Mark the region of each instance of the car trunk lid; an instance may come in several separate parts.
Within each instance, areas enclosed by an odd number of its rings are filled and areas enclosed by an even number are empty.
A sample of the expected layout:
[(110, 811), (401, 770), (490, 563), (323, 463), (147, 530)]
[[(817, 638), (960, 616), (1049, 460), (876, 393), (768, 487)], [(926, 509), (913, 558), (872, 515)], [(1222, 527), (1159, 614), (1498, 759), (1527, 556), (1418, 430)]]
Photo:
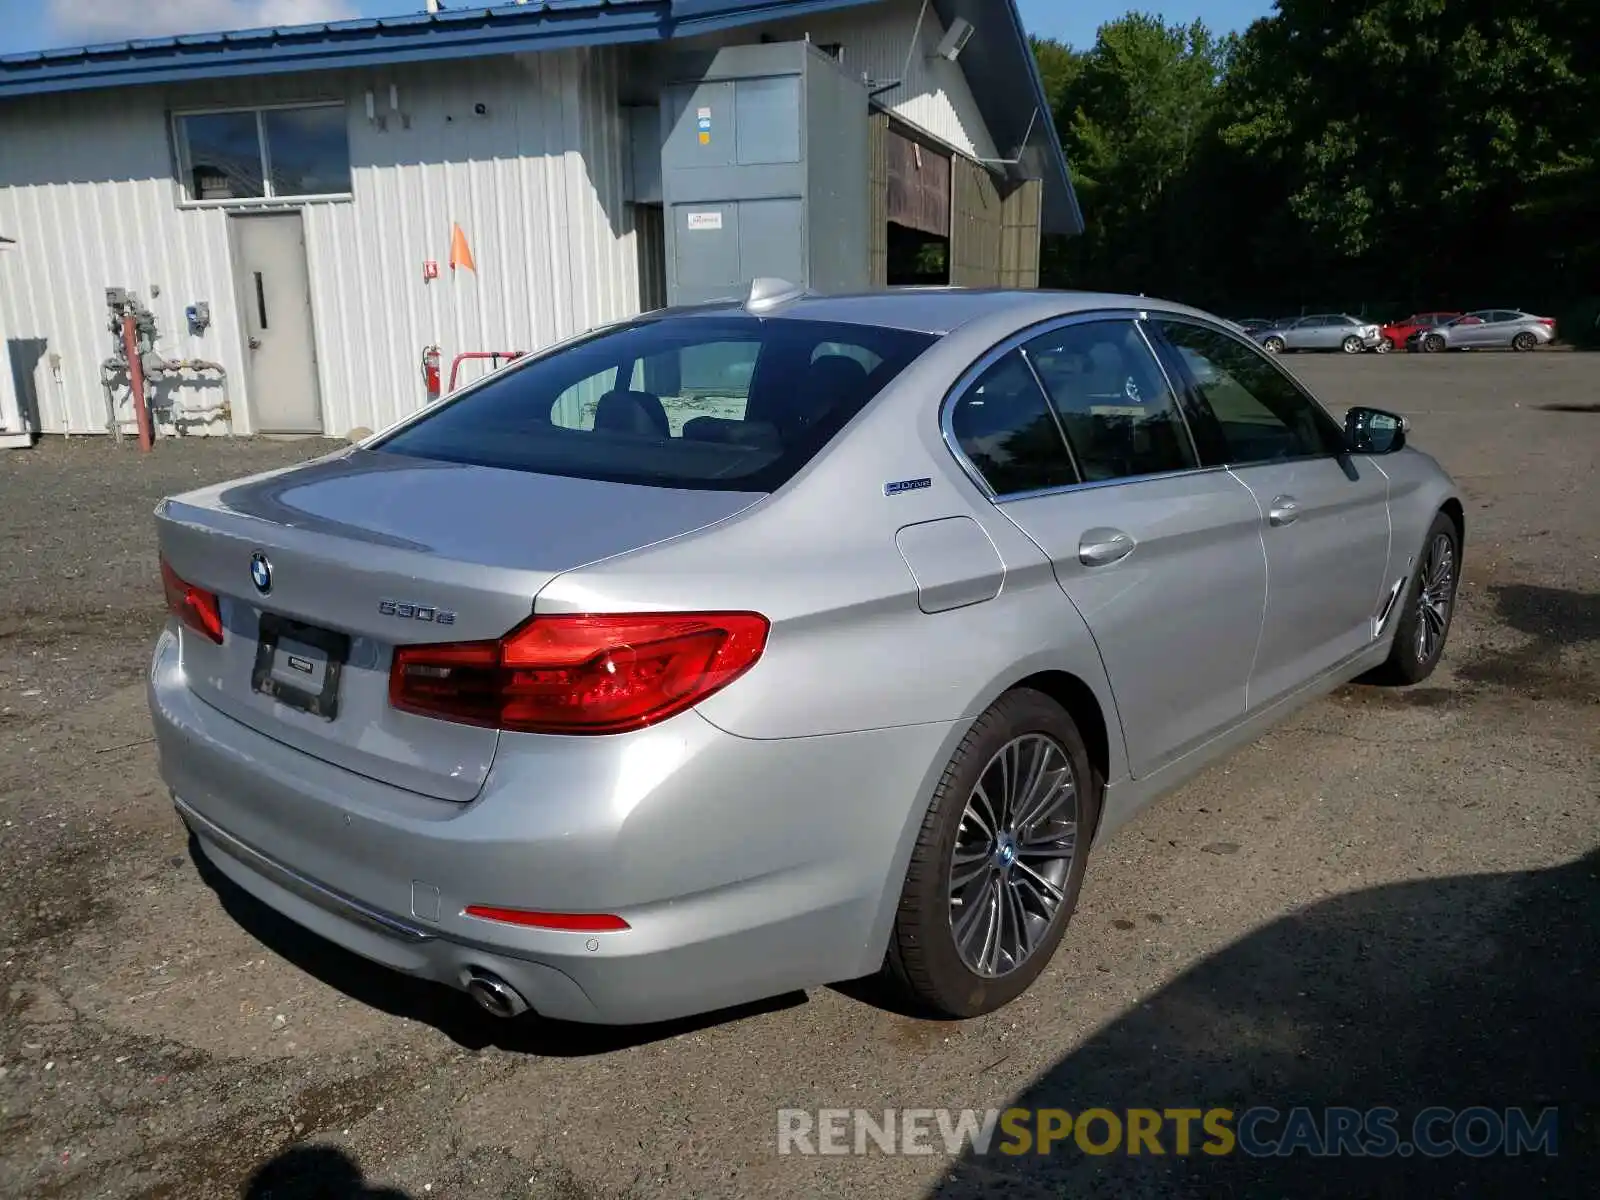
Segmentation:
[(399, 712), (388, 703), (388, 673), (395, 645), (499, 638), (530, 615), (537, 591), (564, 571), (680, 535), (735, 514), (761, 498), (751, 493), (665, 489), (432, 461), (358, 448), (305, 466), (200, 490), (164, 501), (157, 511), (161, 554), (184, 581), (218, 594), (225, 633), (220, 646), (186, 629), (181, 641), (187, 683), (203, 700), (259, 732), (328, 762), (418, 793), (464, 803), (480, 791), (497, 747), (498, 732)]

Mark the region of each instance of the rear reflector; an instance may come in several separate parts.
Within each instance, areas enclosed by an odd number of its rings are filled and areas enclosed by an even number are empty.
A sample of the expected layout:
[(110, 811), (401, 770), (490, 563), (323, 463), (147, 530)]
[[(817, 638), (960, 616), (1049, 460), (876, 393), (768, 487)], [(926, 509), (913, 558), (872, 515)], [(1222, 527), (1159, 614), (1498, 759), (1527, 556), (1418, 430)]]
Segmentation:
[(470, 905), (463, 910), (465, 915), (487, 920), (529, 927), (578, 932), (613, 932), (629, 929), (628, 923), (618, 916), (606, 914), (555, 913), (530, 911), (486, 906)]
[(533, 617), (497, 641), (400, 646), (395, 649), (390, 678), (390, 702), (398, 710), (455, 722), (530, 733), (601, 734), (634, 730), (662, 721), (704, 700), (753, 666), (764, 650), (770, 623), (755, 613), (651, 613), (647, 614), (555, 615)]
[(215, 594), (188, 583), (178, 576), (163, 556), (159, 563), (169, 612), (189, 628), (218, 644), (223, 643), (223, 629), (218, 598)]

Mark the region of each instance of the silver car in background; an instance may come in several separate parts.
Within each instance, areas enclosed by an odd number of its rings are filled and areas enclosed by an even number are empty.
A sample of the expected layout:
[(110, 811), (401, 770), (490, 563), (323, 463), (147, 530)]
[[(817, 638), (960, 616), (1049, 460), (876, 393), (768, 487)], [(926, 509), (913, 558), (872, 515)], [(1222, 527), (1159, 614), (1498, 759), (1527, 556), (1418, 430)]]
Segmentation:
[(166, 499), (156, 515), (170, 619), (156, 646), (148, 686), (162, 772), (200, 853), (232, 882), (315, 933), (386, 966), (466, 990), (488, 1011), (603, 1023), (651, 1022), (872, 974), (928, 1013), (970, 1017), (1006, 1005), (1044, 970), (1074, 911), (1091, 849), (1160, 795), (1340, 683), (1373, 671), (1398, 684), (1426, 678), (1443, 653), (1461, 561), (1464, 512), (1452, 482), (1392, 414), (1360, 407), (1339, 422), (1250, 339), (1202, 312), (1141, 297), (949, 290), (819, 298), (763, 283), (747, 302), (648, 314), (529, 357), (378, 435), (319, 461)]
[(1371, 349), (1382, 354), (1390, 348), (1382, 337), (1379, 325), (1345, 314), (1317, 314), (1254, 331), (1253, 336), (1271, 353), (1290, 351), (1341, 351), (1352, 355)]
[(1519, 310), (1477, 310), (1414, 334), (1408, 340), (1408, 349), (1436, 353), (1452, 350), (1486, 348), (1509, 348), (1521, 351), (1529, 351), (1552, 342), (1556, 335), (1556, 323), (1553, 318), (1537, 316)]

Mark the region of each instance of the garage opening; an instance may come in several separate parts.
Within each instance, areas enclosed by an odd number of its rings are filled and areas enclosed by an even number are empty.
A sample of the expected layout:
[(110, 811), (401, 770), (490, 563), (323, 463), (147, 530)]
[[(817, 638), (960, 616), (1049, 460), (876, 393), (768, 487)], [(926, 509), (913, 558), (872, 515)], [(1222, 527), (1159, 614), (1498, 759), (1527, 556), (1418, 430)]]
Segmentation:
[(952, 159), (949, 151), (918, 139), (884, 113), (876, 113), (872, 129), (873, 207), (874, 236), (879, 252), (873, 266), (877, 284), (891, 286), (944, 285), (951, 282), (951, 256), (950, 252)]
[(887, 282), (889, 286), (944, 286), (950, 282), (949, 237), (940, 237), (890, 221), (887, 230), (888, 257), (887, 262)]

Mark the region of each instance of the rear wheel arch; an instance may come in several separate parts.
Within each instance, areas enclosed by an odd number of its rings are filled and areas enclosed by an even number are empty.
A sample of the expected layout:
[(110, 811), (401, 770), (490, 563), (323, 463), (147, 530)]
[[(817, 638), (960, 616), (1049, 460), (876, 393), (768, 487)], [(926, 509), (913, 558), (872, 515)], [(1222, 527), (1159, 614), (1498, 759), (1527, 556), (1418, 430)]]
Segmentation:
[[(891, 1006), (923, 1016), (974, 1017), (1001, 1008), (1023, 993), (1048, 966), (1076, 907), (1104, 791), (1077, 719), (1032, 676), (1006, 689), (973, 723), (947, 765), (917, 832), (875, 985)], [(1052, 747), (1066, 773), (1066, 787), (1051, 783), (1046, 808), (1019, 816), (1019, 791), (1031, 800), (1044, 775), (994, 766), (1012, 747), (1032, 744), (1034, 771), (1042, 770)], [(961, 913), (989, 914), (984, 930), (964, 919), (965, 935), (955, 919), (957, 902)], [(1074, 688), (1047, 673), (1042, 681), (1070, 695)], [(972, 933), (983, 934), (978, 963), (970, 957)], [(955, 879), (959, 860), (964, 880)], [(1060, 868), (1052, 877), (1045, 864)]]
[[(862, 975), (879, 970), (889, 939), (916, 837), (926, 820), (951, 757), (970, 734), (975, 721), (1008, 694), (1029, 690), (1039, 692), (1063, 708), (1077, 728), (1091, 767), (1103, 790), (1115, 772), (1119, 779), (1126, 770), (1121, 743), (1121, 728), (1107, 680), (1099, 678), (1106, 690), (1102, 697), (1080, 672), (1044, 666), (1035, 660), (1012, 664), (1016, 677), (1002, 675), (974, 699), (971, 717), (953, 724), (944, 749), (931, 767), (908, 808), (897, 848), (886, 873), (861, 967)], [(1103, 804), (1087, 840), (1091, 847), (1103, 816)], [(1117, 739), (1114, 756), (1112, 737)]]
[(1019, 680), (1006, 691), (1025, 689), (1041, 692), (1062, 706), (1075, 723), (1084, 741), (1092, 769), (1099, 774), (1102, 785), (1110, 779), (1110, 749), (1109, 728), (1099, 700), (1092, 688), (1079, 677), (1061, 670), (1047, 670)]

